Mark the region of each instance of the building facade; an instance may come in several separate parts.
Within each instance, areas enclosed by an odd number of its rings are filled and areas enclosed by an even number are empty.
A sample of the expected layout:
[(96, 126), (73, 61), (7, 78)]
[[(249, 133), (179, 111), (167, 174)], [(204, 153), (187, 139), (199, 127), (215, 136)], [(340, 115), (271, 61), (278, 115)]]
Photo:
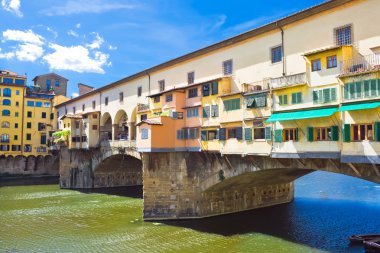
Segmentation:
[[(377, 0), (331, 0), (234, 37), (145, 70), (90, 92), (57, 106), (59, 117), (70, 116), (92, 112), (99, 112), (99, 132), (93, 136), (100, 142), (125, 143), (136, 146), (140, 152), (211, 152), (223, 154), (258, 155), (279, 158), (305, 158), (338, 159), (347, 163), (380, 163), (377, 155), (380, 151), (380, 127), (378, 113), (380, 101), (380, 33), (373, 21), (380, 9)], [(65, 128), (61, 121), (60, 128)], [(88, 142), (93, 137), (88, 135)]]
[(34, 77), (33, 81), (35, 87), (40, 87), (40, 91), (43, 92), (48, 93), (53, 90), (54, 94), (58, 95), (67, 96), (67, 87), (68, 79), (59, 75), (55, 73), (50, 73), (46, 74), (40, 75)]

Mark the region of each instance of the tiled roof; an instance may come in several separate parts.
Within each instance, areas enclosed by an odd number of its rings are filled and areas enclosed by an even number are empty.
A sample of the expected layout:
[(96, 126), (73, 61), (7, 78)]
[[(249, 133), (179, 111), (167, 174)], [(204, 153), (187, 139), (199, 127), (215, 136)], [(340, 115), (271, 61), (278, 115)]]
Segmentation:
[(140, 122), (137, 124), (135, 125), (138, 126), (142, 124), (145, 123), (149, 125), (164, 125), (160, 122), (152, 119), (146, 119), (148, 120), (144, 120)]

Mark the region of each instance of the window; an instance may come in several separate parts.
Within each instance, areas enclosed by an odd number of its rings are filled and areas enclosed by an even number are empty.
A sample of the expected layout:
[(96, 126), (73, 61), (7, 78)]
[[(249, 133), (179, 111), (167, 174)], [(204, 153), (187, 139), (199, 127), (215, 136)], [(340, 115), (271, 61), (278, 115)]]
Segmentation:
[(279, 98), (279, 105), (287, 105), (288, 103), (288, 96), (286, 95), (280, 95)]
[(238, 127), (234, 128), (228, 128), (227, 131), (227, 139), (237, 138), (235, 139), (239, 140), (242, 140), (242, 129), (241, 127)]
[(82, 142), (87, 142), (87, 136), (82, 136)]
[(92, 130), (98, 130), (98, 125), (92, 125)]
[(14, 123), (16, 124), (14, 125), (17, 130), (18, 127), (18, 123)]
[(292, 93), (292, 104), (297, 104), (302, 103), (302, 92), (297, 92), (299, 93)]
[(328, 128), (325, 127), (321, 128), (315, 128), (315, 129), (316, 138), (314, 138), (318, 141), (330, 141), (331, 139), (331, 128)]
[(15, 105), (18, 107), (19, 106), (19, 102), (17, 100)]
[(190, 98), (197, 97), (198, 95), (198, 88), (191, 88), (193, 89), (189, 89), (188, 92), (188, 98)]
[(199, 129), (197, 128), (185, 128), (183, 129), (177, 130), (177, 139), (181, 140), (190, 139), (198, 139), (199, 137)]
[(10, 116), (11, 112), (10, 114), (10, 110), (3, 110), (2, 112), (2, 116)]
[(159, 90), (161, 92), (165, 90), (165, 80), (160, 80), (159, 82), (158, 80)]
[(228, 60), (224, 61), (222, 65), (223, 65), (223, 73), (225, 76), (228, 75), (232, 75), (233, 69), (233, 63), (231, 58), (230, 60)]
[(298, 129), (285, 129), (283, 130), (284, 134), (283, 139), (285, 142), (288, 141), (298, 141)]
[(13, 83), (13, 79), (11, 78), (3, 78), (3, 83), (5, 83), (12, 84)]
[(11, 89), (7, 88), (6, 87), (3, 91), (3, 96), (6, 97), (11, 97)]
[(167, 96), (166, 94), (165, 101), (167, 102), (171, 102), (173, 99), (173, 94), (168, 94)]
[(142, 88), (140, 85), (137, 89), (137, 95), (139, 98), (142, 94)]
[(211, 87), (212, 91), (212, 95), (214, 95), (218, 94), (218, 83), (219, 82), (215, 81), (213, 83), (212, 81)]
[(35, 107), (42, 107), (42, 102), (35, 102)]
[(328, 68), (333, 68), (337, 67), (337, 56), (335, 55), (333, 56), (331, 56), (327, 57), (327, 68), (330, 69)]
[(67, 114), (68, 110), (67, 112), (67, 108), (65, 108), (65, 114)]
[(20, 95), (20, 91), (18, 90), (16, 90), (16, 95)]
[(154, 103), (156, 103), (160, 102), (160, 96), (155, 96), (154, 98), (153, 96)]
[(19, 117), (19, 112), (15, 112), (15, 117)]
[(189, 72), (187, 75), (187, 78), (188, 84), (193, 84), (194, 82), (195, 74), (194, 70), (193, 72)]
[(96, 104), (96, 102), (94, 101), (92, 101), (92, 109), (95, 110)]
[(2, 134), (1, 137), (1, 142), (9, 142), (10, 139), (8, 134)]
[(79, 121), (75, 121), (75, 128), (78, 129), (80, 128), (80, 122)]
[(374, 125), (372, 124), (356, 124), (351, 126), (352, 128), (352, 133), (353, 141), (359, 141), (368, 140), (373, 141), (374, 139)]
[(344, 88), (343, 92), (344, 100), (348, 100), (359, 99), (365, 97), (365, 98), (380, 95), (380, 79), (370, 79), (370, 80), (351, 82), (353, 83), (348, 83), (344, 84)]
[(30, 129), (32, 128), (32, 123), (31, 122), (27, 122), (27, 128)]
[(105, 106), (109, 105), (108, 104), (108, 97), (105, 97)]
[(9, 151), (9, 145), (0, 145), (0, 151)]
[(58, 87), (60, 86), (60, 84), (59, 80), (55, 80), (55, 86)]
[(74, 108), (71, 110), (73, 110), (73, 114), (77, 113), (76, 112), (76, 107), (72, 107)]
[(4, 128), (10, 128), (10, 123), (8, 121), (4, 121), (1, 123), (1, 127)]
[(12, 145), (12, 151), (20, 151), (21, 149), (21, 145)]
[(267, 103), (267, 95), (256, 95), (254, 96), (250, 96), (246, 98), (247, 106), (247, 108), (255, 108), (266, 107)]
[(27, 111), (27, 116), (28, 118), (32, 118), (32, 112), (31, 111)]
[(337, 88), (327, 88), (325, 89), (313, 90), (313, 102), (316, 103), (328, 103), (337, 101), (337, 94), (336, 92)]
[(188, 118), (194, 117), (198, 117), (199, 115), (199, 108), (197, 107), (195, 108), (189, 108), (186, 110), (186, 114)]
[(335, 28), (334, 30), (335, 44), (338, 46), (344, 45), (348, 45), (352, 44), (352, 26), (350, 25), (346, 25), (346, 26)]
[(208, 82), (206, 85), (205, 83), (202, 87), (202, 93), (203, 97), (208, 96), (209, 96), (210, 92), (210, 88)]
[(34, 107), (34, 101), (27, 101), (27, 107)]
[(30, 145), (24, 145), (24, 152), (32, 152), (32, 146)]
[(272, 63), (281, 62), (282, 60), (282, 46), (276, 46), (278, 47), (271, 48), (271, 61)]
[(210, 106), (204, 106), (203, 109), (203, 118), (209, 118), (210, 116)]
[(218, 134), (217, 130), (210, 130), (208, 131), (207, 132), (207, 140), (214, 140), (218, 139)]
[(21, 79), (15, 79), (15, 84), (18, 85), (24, 85), (25, 84), (25, 80)]
[(46, 81), (46, 90), (49, 91), (51, 90), (51, 81), (52, 80), (48, 79)]
[(18, 135), (14, 135), (14, 140), (18, 140)]
[(120, 92), (119, 95), (119, 102), (123, 102), (124, 98), (124, 96), (123, 92)]
[(146, 128), (142, 128), (141, 131), (141, 139), (148, 139), (149, 137), (148, 129)]
[(8, 99), (3, 99), (2, 104), (4, 106), (10, 106), (11, 105), (11, 101)]
[(240, 109), (240, 98), (235, 98), (237, 99), (224, 100), (223, 102), (225, 111), (228, 111)]
[(92, 117), (93, 119), (97, 119), (98, 118), (97, 114), (93, 114)]
[(317, 60), (314, 60), (310, 63), (312, 63), (312, 71), (317, 71), (321, 70), (321, 60), (319, 59), (315, 59)]
[(38, 131), (45, 131), (46, 129), (46, 124), (42, 123), (39, 122), (38, 125)]
[(46, 112), (42, 112), (41, 116), (42, 118), (46, 118)]
[(148, 119), (147, 118), (147, 114), (142, 114), (140, 117), (141, 121)]
[(254, 135), (254, 140), (264, 140), (265, 138), (265, 128), (263, 127), (261, 128), (254, 128), (253, 130), (254, 134), (253, 137)]
[(46, 141), (47, 139), (46, 135), (41, 135), (40, 144), (42, 145), (46, 145)]
[(28, 133), (26, 135), (26, 140), (31, 140), (31, 135), (32, 134)]
[(218, 117), (219, 115), (219, 110), (218, 105), (211, 105), (211, 117)]

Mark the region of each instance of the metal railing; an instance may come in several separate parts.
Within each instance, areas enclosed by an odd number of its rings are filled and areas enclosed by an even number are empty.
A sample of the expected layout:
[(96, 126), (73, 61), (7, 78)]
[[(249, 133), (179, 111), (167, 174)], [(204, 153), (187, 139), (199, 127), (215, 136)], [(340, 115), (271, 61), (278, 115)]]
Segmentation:
[(341, 62), (341, 75), (348, 75), (353, 74), (370, 71), (376, 70), (380, 70), (380, 55), (374, 54), (370, 54), (372, 55), (361, 56), (347, 60)]
[(251, 83), (248, 84), (248, 83), (243, 84), (243, 92), (253, 92), (257, 91), (268, 90), (269, 88), (269, 78), (265, 78), (267, 79), (263, 79), (263, 80)]
[(306, 73), (298, 73), (300, 74), (296, 74), (284, 76), (276, 78), (271, 78), (269, 82), (270, 84), (271, 89), (281, 88), (286, 87), (298, 85), (307, 84)]

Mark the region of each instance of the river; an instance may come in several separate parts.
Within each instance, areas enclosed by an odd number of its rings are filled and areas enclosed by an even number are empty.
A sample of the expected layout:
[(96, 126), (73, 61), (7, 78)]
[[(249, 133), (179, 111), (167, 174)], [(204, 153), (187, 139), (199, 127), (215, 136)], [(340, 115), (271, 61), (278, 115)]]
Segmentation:
[(0, 186), (0, 252), (182, 252), (326, 252), (364, 252), (361, 246), (349, 246), (347, 238), (350, 234), (371, 233), (380, 233), (380, 185), (341, 175), (323, 172), (315, 172), (297, 180), (295, 186), (295, 199), (292, 203), (235, 214), (199, 220), (172, 222), (142, 222), (142, 187), (127, 187), (86, 192), (59, 189), (58, 185), (54, 184), (19, 186)]

